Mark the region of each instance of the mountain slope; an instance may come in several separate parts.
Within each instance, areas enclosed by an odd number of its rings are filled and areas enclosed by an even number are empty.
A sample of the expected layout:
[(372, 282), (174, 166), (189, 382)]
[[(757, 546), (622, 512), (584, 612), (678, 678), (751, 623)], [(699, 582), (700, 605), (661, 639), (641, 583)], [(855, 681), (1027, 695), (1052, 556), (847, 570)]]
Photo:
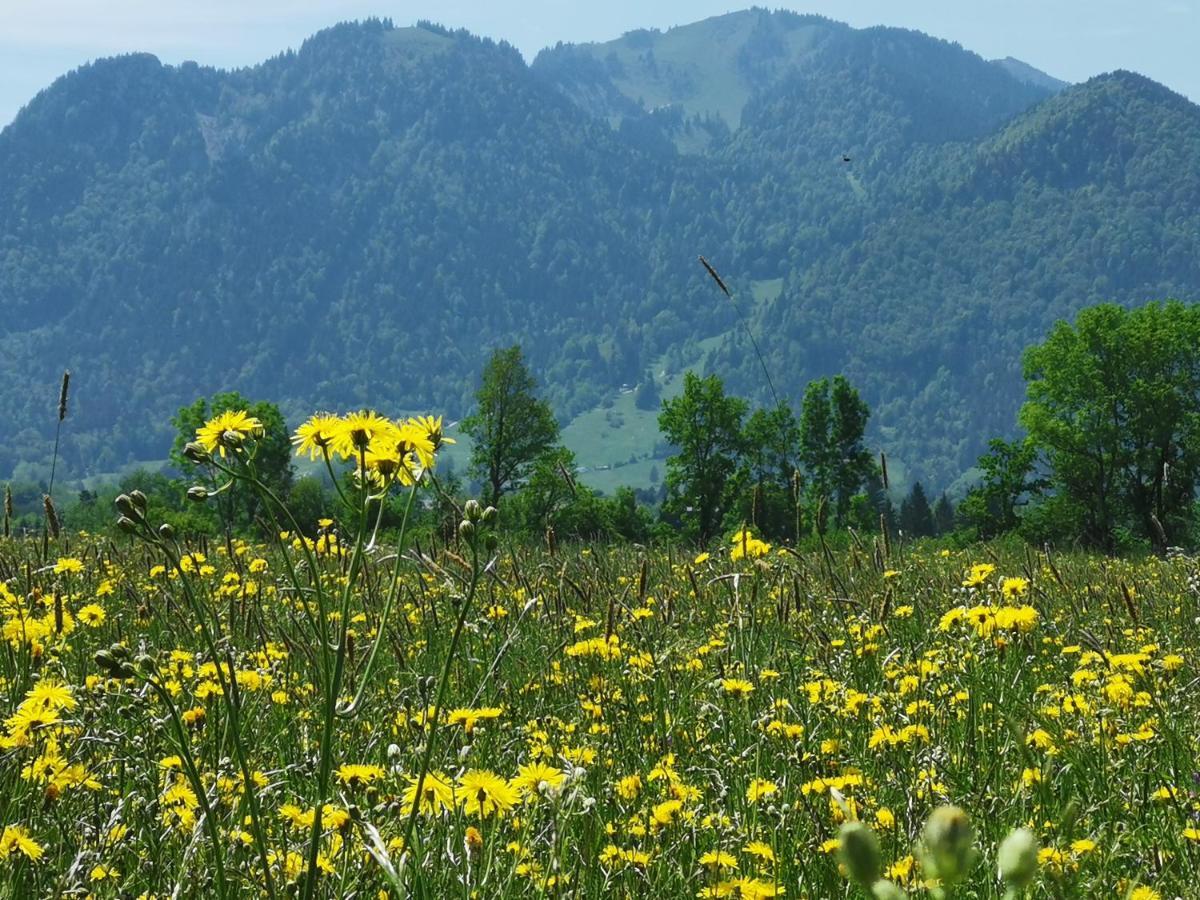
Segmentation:
[(610, 400), (620, 386), (694, 365), (723, 375), (733, 390), (766, 400), (762, 375), (733, 306), (718, 296), (695, 260), (703, 252), (720, 267), (763, 347), (777, 387), (795, 401), (808, 379), (845, 370), (873, 407), (873, 440), (935, 488), (967, 470), (989, 437), (1010, 432), (1020, 396), (1019, 353), (1055, 319), (1099, 300), (1200, 299), (1200, 108), (1140, 76), (1119, 72), (1058, 91), (946, 42), (899, 29), (854, 29), (823, 19), (751, 10), (663, 33), (631, 33), (611, 45), (554, 48), (528, 67), (511, 47), (429, 25), (398, 29), (385, 20), (338, 26), (261, 65), (228, 73), (131, 55), (86, 66), (45, 89), (0, 136), (0, 412), (13, 426), (0, 434), (0, 476), (40, 477), (50, 448), (56, 383), (63, 367), (74, 370), (65, 470), (81, 476), (164, 455), (172, 412), (197, 396), (228, 388), (279, 401), (293, 419), (323, 407), (431, 408), (462, 416), (490, 348), (520, 340), (564, 421)]
[[(231, 74), (162, 66), (150, 57), (122, 58), (82, 70), (42, 95), (0, 137), (7, 201), (0, 208), (0, 293), (12, 327), (0, 342), (11, 375), (1, 411), (12, 421), (35, 421), (36, 386), (64, 364), (77, 370), (77, 429), (139, 433), (153, 419), (153, 438), (118, 441), (151, 454), (180, 399), (235, 383), (251, 393), (331, 406), (353, 404), (461, 406), (488, 347), (520, 337), (542, 361), (573, 340), (579, 346), (570, 370), (583, 399), (560, 395), (563, 406), (595, 403), (605, 383), (636, 376), (636, 367), (609, 367), (593, 337), (630, 305), (639, 305), (649, 276), (645, 222), (666, 190), (656, 166), (531, 77), (516, 51), (461, 35), (433, 34), (445, 42), (435, 53), (378, 22), (324, 32), (292, 55)], [(123, 117), (96, 143), (88, 109), (123, 104), (129, 81), (139, 86)], [(100, 449), (97, 467), (122, 463), (124, 457)], [(90, 387), (129, 382), (121, 397)]]
[(992, 64), (1001, 67), (1014, 77), (1021, 81), (1047, 90), (1055, 94), (1069, 86), (1069, 82), (1064, 81), (1054, 77), (1021, 60), (1009, 56), (1004, 58), (992, 60)]

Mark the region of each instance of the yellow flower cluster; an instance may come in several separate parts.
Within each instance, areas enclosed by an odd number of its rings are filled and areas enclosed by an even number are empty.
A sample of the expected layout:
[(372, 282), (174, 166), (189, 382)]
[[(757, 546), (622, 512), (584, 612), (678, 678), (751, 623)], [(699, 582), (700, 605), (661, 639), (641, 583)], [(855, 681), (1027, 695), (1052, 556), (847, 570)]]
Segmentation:
[(434, 468), (437, 450), (445, 444), (454, 444), (454, 440), (445, 436), (441, 417), (424, 416), (394, 421), (370, 410), (341, 416), (329, 414), (315, 414), (298, 427), (292, 439), (297, 455), (306, 456), (315, 461), (337, 459), (354, 463), (359, 471), (367, 474), (372, 480), (382, 484), (398, 483), (410, 485), (418, 478), (421, 470)]

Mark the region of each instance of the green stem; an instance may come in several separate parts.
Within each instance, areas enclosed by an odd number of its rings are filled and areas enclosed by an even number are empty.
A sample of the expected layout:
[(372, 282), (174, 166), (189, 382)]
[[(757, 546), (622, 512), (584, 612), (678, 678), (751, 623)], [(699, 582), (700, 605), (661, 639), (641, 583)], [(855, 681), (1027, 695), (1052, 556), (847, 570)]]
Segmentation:
[(215, 873), (219, 897), (229, 897), (224, 868), (224, 852), (213, 811), (209, 803), (206, 790), (194, 760), (183, 724), (172, 700), (169, 695), (156, 680), (145, 676), (144, 681), (159, 697), (166, 706), (175, 729), (185, 770), (203, 810), (206, 831), (213, 846)]
[(414, 829), (416, 817), (419, 810), (424, 783), (432, 759), (439, 720), (452, 665), (463, 628), (477, 588), (480, 571), (476, 536), (471, 542), (472, 558), (472, 571), (470, 584), (459, 611), (450, 646), (445, 658), (436, 694), (430, 725), (430, 731), (418, 773), (413, 805), (410, 811), (404, 833), (404, 852), (408, 853)]
[(415, 482), (410, 491), (404, 510), (396, 551), (396, 559), (388, 594), (381, 616), (377, 625), (377, 634), (368, 655), (355, 696), (350, 704), (337, 710), (337, 714), (341, 717), (349, 718), (357, 714), (372, 673), (377, 654), (384, 637), (386, 628), (398, 590), (402, 558), (401, 554), (406, 533), (409, 516), (417, 490)]
[[(261, 814), (241, 730), (240, 709), (241, 697), (236, 682), (236, 674), (231, 655), (227, 652), (223, 660), (217, 649), (215, 639), (186, 573), (182, 568), (180, 556), (165, 542), (159, 539), (145, 524), (152, 541), (160, 547), (178, 574), (185, 596), (200, 627), (203, 641), (215, 668), (217, 679), (228, 707), (235, 751), (242, 774), (247, 802), (250, 808), (252, 828), (268, 895), (273, 900), (275, 893), (267, 855), (265, 833), (262, 827)], [(222, 665), (223, 661), (229, 667), (230, 679), (226, 678)]]
[(364, 541), (369, 515), (368, 491), (364, 490), (361, 502), (360, 513), (354, 549), (340, 604), (339, 638), (336, 646), (332, 676), (327, 686), (324, 702), (323, 722), (318, 773), (318, 789), (309, 846), (307, 871), (302, 895), (305, 900), (312, 900), (315, 893), (318, 873), (317, 868), (324, 805), (328, 797), (333, 758), (332, 748), (337, 702), (345, 667), (347, 641), (349, 603), (355, 579), (362, 561)]

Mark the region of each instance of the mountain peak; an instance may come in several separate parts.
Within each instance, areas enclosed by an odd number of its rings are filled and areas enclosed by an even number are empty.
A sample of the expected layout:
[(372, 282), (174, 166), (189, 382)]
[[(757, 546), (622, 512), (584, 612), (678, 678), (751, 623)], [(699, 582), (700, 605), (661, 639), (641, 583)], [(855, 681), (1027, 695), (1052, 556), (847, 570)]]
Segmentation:
[(990, 60), (992, 64), (1001, 68), (1020, 81), (1040, 87), (1052, 93), (1056, 93), (1068, 87), (1070, 83), (1056, 78), (1037, 68), (1023, 61), (1010, 56), (999, 59)]
[(754, 92), (773, 82), (812, 52), (830, 35), (850, 27), (819, 16), (754, 8), (717, 16), (662, 31), (645, 29), (627, 32), (616, 40), (603, 43), (561, 44), (541, 52), (533, 62), (534, 70), (558, 81), (564, 92), (598, 117), (613, 119), (628, 115), (630, 103), (645, 113), (666, 107), (677, 107), (685, 116), (716, 116), (732, 129), (738, 127), (743, 109)]

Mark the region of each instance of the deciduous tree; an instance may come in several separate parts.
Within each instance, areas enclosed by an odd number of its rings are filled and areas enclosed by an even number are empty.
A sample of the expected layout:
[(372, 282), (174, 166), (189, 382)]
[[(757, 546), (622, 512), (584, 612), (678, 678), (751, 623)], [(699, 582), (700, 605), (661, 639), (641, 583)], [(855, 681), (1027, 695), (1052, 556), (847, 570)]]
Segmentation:
[(678, 451), (667, 460), (665, 512), (679, 520), (689, 534), (703, 543), (719, 532), (727, 498), (727, 488), (738, 466), (743, 444), (742, 423), (748, 406), (744, 400), (726, 395), (722, 381), (715, 374), (702, 378), (689, 371), (685, 376), (683, 393), (664, 402), (658, 421), (663, 434)]
[(1160, 548), (1180, 541), (1188, 525), (1200, 472), (1200, 307), (1170, 301), (1128, 310), (1110, 303), (1083, 310), (1074, 323), (1059, 322), (1043, 343), (1027, 350), (1024, 360), (1028, 399), (1020, 411), (1020, 422), (1047, 463), (1055, 492), (1066, 499), (1079, 516), (1078, 533), (1086, 542), (1112, 552), (1116, 547), (1117, 528), (1126, 528)]
[(497, 506), (502, 495), (525, 478), (537, 460), (558, 442), (559, 427), (548, 404), (536, 396), (536, 382), (526, 365), (520, 347), (515, 346), (494, 351), (486, 366), (476, 395), (477, 411), (462, 422), (462, 430), (474, 439), (471, 463), (471, 473), (485, 482), (490, 503)]

